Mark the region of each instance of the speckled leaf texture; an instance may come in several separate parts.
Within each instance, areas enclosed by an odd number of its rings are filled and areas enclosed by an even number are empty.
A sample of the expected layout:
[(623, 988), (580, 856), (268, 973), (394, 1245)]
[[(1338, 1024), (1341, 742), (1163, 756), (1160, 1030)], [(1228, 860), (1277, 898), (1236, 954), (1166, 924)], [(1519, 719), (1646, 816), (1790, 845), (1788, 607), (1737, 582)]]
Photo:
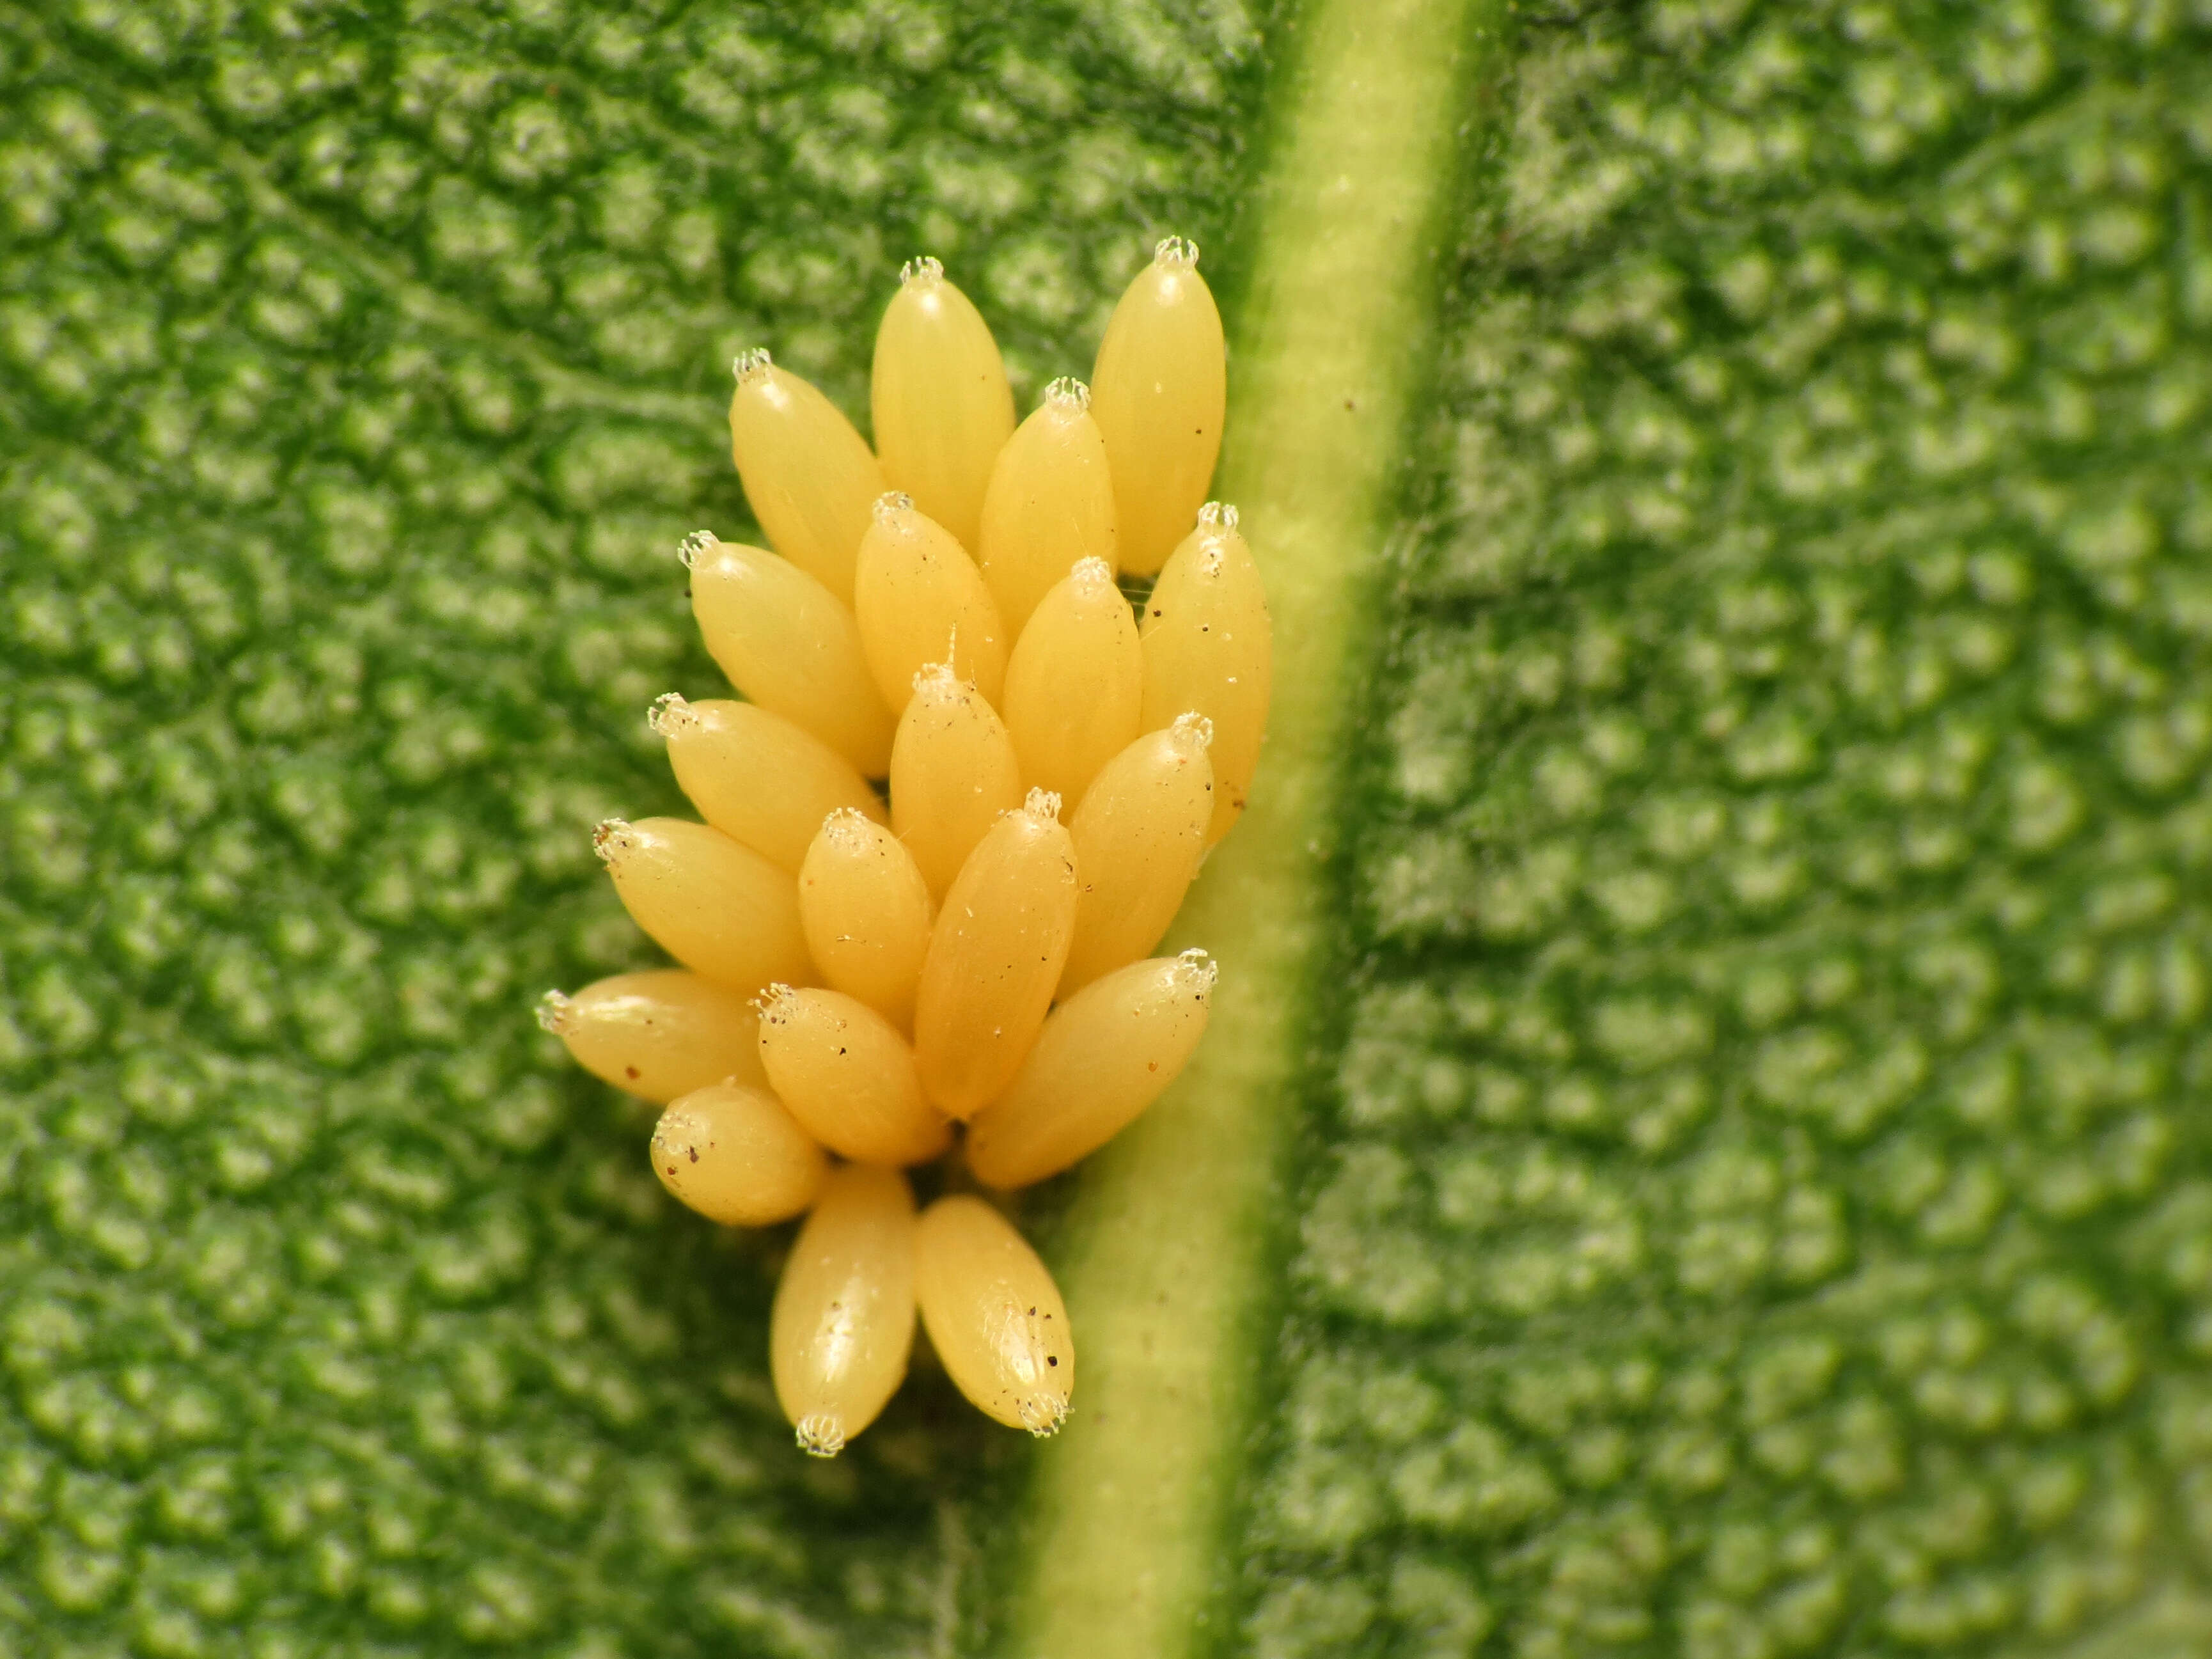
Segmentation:
[(1258, 1655), (1602, 1656), (2197, 1656), (2212, 1650), (2212, 13), (2146, 0), (2055, 5), (1682, 4), (1526, 16), (1459, 226), (1456, 281), (1358, 770), (1343, 965), (1359, 982), (1308, 1133), (1271, 1431), (1251, 1504), (1248, 1640)]
[(1257, 88), (1257, 27), (1237, 8), (1032, 7), (995, 22), (945, 6), (245, 4), (85, 0), (0, 7), (0, 697), (5, 711), (0, 1249), (0, 1650), (13, 1654), (558, 1653), (582, 1658), (940, 1651), (951, 1638), (996, 1465), (1026, 1450), (927, 1378), (839, 1464), (801, 1459), (767, 1387), (764, 1328), (778, 1237), (712, 1235), (659, 1192), (641, 1152), (650, 1117), (579, 1073), (529, 1018), (538, 992), (651, 958), (589, 852), (598, 817), (682, 807), (643, 714), (656, 692), (726, 695), (690, 622), (675, 540), (699, 525), (750, 535), (722, 422), (731, 353), (758, 341), (861, 411), (875, 320), (903, 257), (937, 252), (993, 313), (1025, 402), (1053, 373), (1085, 369), (1107, 307), (1161, 233), (1220, 240)]
[[(1394, 520), (1375, 526), (1376, 592), (1334, 839), (1339, 924), (1312, 986), (1272, 1293), (1206, 1650), (1386, 1659), (2190, 1659), (2212, 1650), (2212, 11), (2200, 0), (1893, 4), (1710, 3), (1489, 11), (1470, 75), (1435, 334), (1406, 345), (1419, 387)], [(899, 258), (938, 252), (1000, 326), (1022, 399), (1088, 360), (1108, 303), (1158, 234), (1206, 243), (1237, 334), (1240, 228), (1297, 12), (1128, 3), (980, 8), (63, 1), (0, 4), (0, 1655), (648, 1656), (985, 1654), (1002, 1643), (1036, 1449), (984, 1424), (927, 1371), (837, 1464), (799, 1460), (766, 1386), (763, 1329), (779, 1236), (720, 1236), (664, 1199), (643, 1164), (644, 1113), (576, 1073), (527, 1018), (537, 991), (649, 959), (589, 857), (591, 822), (679, 805), (642, 713), (659, 690), (716, 695), (672, 556), (684, 531), (750, 533), (719, 425), (731, 351), (763, 340), (859, 414), (875, 315)]]

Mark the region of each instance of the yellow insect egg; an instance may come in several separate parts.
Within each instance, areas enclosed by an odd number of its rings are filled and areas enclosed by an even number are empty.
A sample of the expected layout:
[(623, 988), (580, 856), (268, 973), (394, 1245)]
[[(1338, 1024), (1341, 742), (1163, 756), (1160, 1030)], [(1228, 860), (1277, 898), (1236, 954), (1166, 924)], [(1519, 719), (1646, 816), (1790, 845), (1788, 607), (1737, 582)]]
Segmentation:
[(760, 1020), (760, 1054), (772, 1087), (801, 1127), (831, 1151), (856, 1162), (896, 1165), (924, 1162), (940, 1155), (951, 1145), (951, 1126), (925, 1100), (912, 1053), (901, 1034), (868, 1005), (839, 992), (775, 985), (763, 1000)]
[(917, 983), (935, 913), (929, 890), (912, 854), (888, 830), (857, 811), (841, 811), (827, 817), (809, 848), (799, 876), (799, 910), (809, 951), (828, 985), (867, 1004), (902, 1031), (911, 1031)]
[(1115, 496), (1104, 440), (1090, 412), (1090, 390), (1079, 381), (1063, 377), (1050, 383), (1040, 407), (1021, 423), (998, 457), (983, 506), (977, 559), (1010, 636), (1017, 638), (1036, 605), (1076, 561), (1087, 557), (1103, 558), (1111, 568), (1119, 569)]
[(684, 542), (682, 558), (690, 571), (691, 603), (704, 642), (721, 669), (749, 701), (811, 732), (869, 778), (884, 775), (895, 720), (875, 687), (854, 618), (844, 603), (798, 566), (760, 549), (722, 542), (702, 531)]
[(750, 997), (775, 981), (806, 981), (812, 972), (799, 919), (796, 885), (790, 873), (709, 826), (656, 817), (633, 823), (610, 818), (594, 831), (594, 848), (607, 866), (622, 902), (637, 925), (684, 965), (730, 989)]
[(855, 612), (863, 647), (877, 686), (888, 707), (903, 708), (919, 670), (931, 663), (949, 662), (957, 678), (973, 681), (988, 702), (998, 704), (1006, 673), (1007, 643), (993, 598), (970, 556), (945, 529), (918, 510), (910, 498), (895, 491), (878, 500), (870, 529), (861, 544), (855, 578)]
[(787, 870), (797, 872), (824, 816), (847, 808), (883, 823), (888, 814), (872, 789), (850, 762), (804, 729), (753, 704), (719, 699), (691, 702), (672, 692), (657, 700), (649, 720), (653, 730), (665, 738), (677, 782), (709, 824)]
[(787, 1220), (805, 1212), (822, 1188), (830, 1167), (822, 1150), (778, 1100), (767, 1091), (727, 1080), (689, 1093), (670, 1105), (658, 1121), (648, 1146), (654, 1173), (673, 1197), (708, 1218), (726, 1225), (762, 1226)]
[(983, 1182), (1002, 1189), (1027, 1185), (1066, 1169), (1109, 1140), (1143, 1112), (1178, 1075), (1205, 1032), (1217, 969), (1199, 950), (1176, 957), (1146, 960), (1119, 969), (1088, 986), (1053, 1011), (1011, 1087), (970, 1124), (966, 1149), (969, 1165)]
[(1002, 1092), (1021, 1066), (1045, 1018), (1065, 963), (1077, 904), (1077, 872), (1072, 838), (1058, 820), (1059, 799), (1034, 789), (1022, 807), (1000, 817), (977, 844), (946, 893), (931, 939), (919, 984), (915, 1024), (916, 1054), (927, 1096), (939, 1109), (955, 1117), (969, 1118)]
[(959, 1194), (939, 1200), (921, 1217), (915, 1245), (915, 1285), (924, 1326), (949, 1375), (965, 1396), (989, 1417), (1043, 1438), (1057, 1432), (1069, 1415), (1074, 1381), (1074, 1350), (1066, 1309), (1047, 1267), (1010, 1223), (981, 1199)]
[(796, 1429), (799, 1448), (815, 1456), (834, 1456), (876, 1418), (905, 1376), (914, 1334), (915, 1217), (911, 1189), (898, 1170), (866, 1165), (833, 1168), (785, 1263), (769, 1321), (771, 1371), (778, 1401)]
[(1143, 575), (1157, 571), (1185, 533), (1194, 511), (1206, 497), (1219, 450), (1225, 412), (1225, 349), (1221, 320), (1210, 291), (1197, 270), (1199, 251), (1195, 244), (1172, 236), (1158, 244), (1153, 262), (1129, 285), (1113, 313), (1101, 344), (1092, 379), (1092, 410), (1110, 459), (1123, 570)]
[(1137, 736), (1144, 698), (1144, 660), (1138, 628), (1108, 566), (1102, 560), (1086, 559), (1078, 562), (1039, 602), (1019, 637), (1006, 672), (1004, 716), (1027, 783), (1077, 801), (1102, 767)]
[(985, 494), (995, 459), (1014, 428), (1014, 403), (1002, 360), (988, 326), (963, 292), (945, 278), (939, 261), (925, 256), (902, 267), (899, 290), (887, 308), (876, 337), (872, 378), (872, 416), (882, 469), (890, 488), (909, 494), (920, 508), (969, 549), (975, 549)]
[(1080, 877), (1075, 932), (1058, 995), (1064, 999), (1103, 974), (1146, 956), (1166, 933), (1199, 866), (1212, 813), (1212, 772), (1208, 756), (1212, 728), (1205, 717), (1186, 713), (1164, 729), (1145, 733), (1109, 762), (1086, 791), (1069, 822)]
[(537, 1009), (540, 1026), (560, 1037), (576, 1061), (603, 1080), (659, 1105), (726, 1078), (765, 1087), (766, 1077), (758, 1056), (757, 1016), (744, 996), (685, 969), (659, 969), (619, 975), (596, 981), (571, 996), (549, 991)]
[(887, 487), (877, 459), (845, 416), (810, 382), (774, 366), (765, 348), (738, 356), (732, 366), (737, 382), (730, 409), (732, 453), (749, 504), (774, 549), (848, 605), (852, 600), (854, 563), (874, 501)]
[(944, 895), (969, 854), (998, 817), (1022, 799), (1019, 762), (1004, 722), (973, 684), (957, 678), (947, 665), (924, 667), (897, 727), (890, 763), (892, 828), (912, 854), (933, 896)]
[(1259, 570), (1240, 533), (1235, 507), (1210, 502), (1200, 512), (1198, 526), (1170, 557), (1145, 606), (1142, 632), (1144, 662), (1143, 727), (1164, 727), (1186, 710), (1202, 713), (1212, 724), (1211, 757), (1216, 788), (1208, 846), (1218, 842), (1242, 814), (1265, 733), (1272, 674), (1272, 630)]

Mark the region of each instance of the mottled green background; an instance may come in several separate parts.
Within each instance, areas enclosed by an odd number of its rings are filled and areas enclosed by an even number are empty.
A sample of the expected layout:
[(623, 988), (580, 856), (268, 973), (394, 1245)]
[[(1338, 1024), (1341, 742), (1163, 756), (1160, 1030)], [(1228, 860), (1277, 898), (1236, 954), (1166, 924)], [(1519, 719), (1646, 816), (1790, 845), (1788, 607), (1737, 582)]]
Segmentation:
[(1350, 857), (1346, 965), (1361, 984), (1312, 1125), (1273, 1436), (1254, 1480), (1254, 1647), (1268, 1654), (1824, 1656), (2212, 1653), (2212, 1183), (2208, 991), (2212, 991), (2212, 10), (2098, 3), (2075, 6), (1668, 5), (1522, 20), (1508, 100), (1468, 184), (1444, 366), (1407, 509)]
[(758, 341), (859, 410), (875, 320), (903, 257), (936, 251), (992, 313), (1025, 402), (1053, 373), (1086, 370), (1104, 308), (1165, 229), (1218, 241), (1235, 204), (1260, 42), (1245, 15), (1041, 8), (991, 24), (946, 8), (253, 6), (86, 3), (0, 9), (0, 522), (6, 727), (0, 1232), (0, 1650), (32, 1654), (516, 1650), (583, 1656), (927, 1651), (950, 1640), (1006, 1460), (1027, 1453), (928, 1378), (846, 1460), (817, 1467), (795, 1455), (764, 1376), (771, 1239), (720, 1240), (659, 1193), (641, 1152), (648, 1116), (576, 1073), (529, 1018), (538, 992), (647, 958), (589, 852), (594, 820), (680, 804), (643, 716), (653, 694), (721, 690), (690, 625), (674, 543), (694, 526), (750, 534), (721, 419), (731, 353)]
[[(2212, 711), (2212, 7), (2148, 0), (2056, 3), (1531, 6), (1498, 19), (1469, 84), (1449, 289), (1396, 520), (1376, 530), (1385, 613), (1343, 813), (1342, 929), (1318, 1002), (1267, 1405), (1224, 1562), (1223, 1647), (1270, 1656), (2194, 1656), (2212, 1650), (2212, 1133), (2209, 1133)], [(651, 1183), (639, 1110), (573, 1073), (526, 1017), (537, 992), (643, 959), (588, 854), (591, 822), (676, 801), (642, 713), (655, 692), (718, 689), (689, 627), (674, 538), (749, 530), (719, 428), (728, 355), (763, 340), (859, 412), (872, 323), (901, 258), (936, 252), (1000, 328), (1021, 397), (1088, 362), (1105, 307), (1159, 233), (1195, 234), (1237, 319), (1240, 222), (1294, 17), (1218, 6), (818, 8), (60, 1), (0, 8), (0, 1654), (761, 1656), (980, 1651), (1026, 1540), (1009, 1521), (1032, 1457), (925, 1375), (838, 1464), (798, 1460), (763, 1378), (770, 1239), (714, 1240)]]

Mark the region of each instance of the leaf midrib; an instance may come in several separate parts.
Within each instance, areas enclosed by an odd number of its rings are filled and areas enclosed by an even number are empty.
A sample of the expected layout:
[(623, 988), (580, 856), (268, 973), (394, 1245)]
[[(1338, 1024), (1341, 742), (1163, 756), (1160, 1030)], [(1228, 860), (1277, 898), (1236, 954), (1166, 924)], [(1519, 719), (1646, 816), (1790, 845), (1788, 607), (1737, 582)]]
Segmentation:
[(1029, 1655), (1167, 1659), (1217, 1641), (1226, 1515), (1240, 1473), (1273, 1256), (1291, 1103), (1322, 929), (1346, 696), (1370, 619), (1399, 440), (1423, 374), (1416, 350), (1432, 311), (1438, 221), (1457, 162), (1457, 100), (1487, 0), (1321, 0), (1298, 19), (1303, 58), (1279, 85), (1275, 140), (1261, 176), (1252, 267), (1232, 334), (1231, 404), (1218, 494), (1239, 506), (1268, 586), (1276, 656), (1269, 742), (1245, 819), (1212, 860), (1164, 949), (1202, 945), (1224, 965), (1207, 1040), (1176, 1088), (1081, 1177), (1060, 1270), (1083, 1351), (1085, 1387), (1072, 1427), (1042, 1460), (1012, 1620), (1013, 1650)]

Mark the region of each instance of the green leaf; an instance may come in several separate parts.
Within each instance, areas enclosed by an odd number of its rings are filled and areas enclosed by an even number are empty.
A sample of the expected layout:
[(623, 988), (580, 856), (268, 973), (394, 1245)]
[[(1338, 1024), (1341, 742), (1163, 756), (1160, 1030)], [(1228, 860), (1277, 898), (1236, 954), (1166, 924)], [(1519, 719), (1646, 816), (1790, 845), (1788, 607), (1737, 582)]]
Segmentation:
[(1085, 370), (1107, 308), (1163, 233), (1222, 244), (1261, 88), (1258, 30), (1244, 11), (1036, 8), (1000, 23), (920, 5), (794, 14), (769, 6), (102, 5), (0, 6), (0, 583), (5, 888), (0, 888), (0, 1652), (517, 1650), (580, 1656), (920, 1651), (991, 1621), (981, 1565), (1032, 1455), (925, 1375), (853, 1455), (824, 1468), (797, 1454), (766, 1381), (766, 1308), (784, 1235), (725, 1236), (671, 1206), (644, 1166), (646, 1115), (580, 1074), (529, 1018), (537, 994), (648, 958), (588, 849), (596, 819), (679, 805), (644, 714), (657, 692), (721, 693), (690, 622), (675, 544), (696, 526), (750, 536), (723, 423), (731, 355), (760, 341), (859, 410), (876, 319), (903, 257), (935, 252), (992, 314), (1025, 403), (1056, 373)]
[[(2212, 1643), (2205, 999), (2212, 240), (2212, 20), (2179, 0), (1970, 7), (1381, 4), (1023, 9), (1009, 20), (912, 6), (270, 5), (0, 5), (0, 1652), (1013, 1653), (2187, 1656)], [(764, 1316), (779, 1237), (720, 1236), (667, 1204), (642, 1167), (643, 1116), (571, 1070), (527, 1022), (534, 994), (644, 958), (587, 854), (592, 820), (674, 804), (644, 704), (719, 686), (688, 625), (674, 538), (749, 529), (720, 431), (723, 362), (760, 340), (859, 411), (874, 318), (901, 257), (936, 252), (1000, 328), (1023, 397), (1087, 362), (1106, 307), (1157, 234), (1204, 242), (1235, 347), (1224, 472), (1276, 593), (1282, 695), (1261, 788), (1179, 927), (1225, 969), (1204, 1062), (1124, 1141), (1026, 1208), (1063, 1275), (1085, 1362), (1075, 1423), (1041, 1448), (986, 1425), (927, 1371), (836, 1465), (799, 1459), (765, 1384)]]
[(1400, 524), (1384, 641), (1346, 758), (1341, 932), (1308, 1029), (1327, 1033), (1295, 1154), (1279, 1313), (1257, 1352), (1268, 1389), (1227, 1547), (1238, 1643), (1257, 1655), (2198, 1654), (2209, 1643), (2205, 1071), (2208, 779), (2206, 405), (2212, 284), (2207, 16), (2153, 4), (2061, 7), (1661, 5), (1525, 14), (1460, 208), (1439, 368)]

